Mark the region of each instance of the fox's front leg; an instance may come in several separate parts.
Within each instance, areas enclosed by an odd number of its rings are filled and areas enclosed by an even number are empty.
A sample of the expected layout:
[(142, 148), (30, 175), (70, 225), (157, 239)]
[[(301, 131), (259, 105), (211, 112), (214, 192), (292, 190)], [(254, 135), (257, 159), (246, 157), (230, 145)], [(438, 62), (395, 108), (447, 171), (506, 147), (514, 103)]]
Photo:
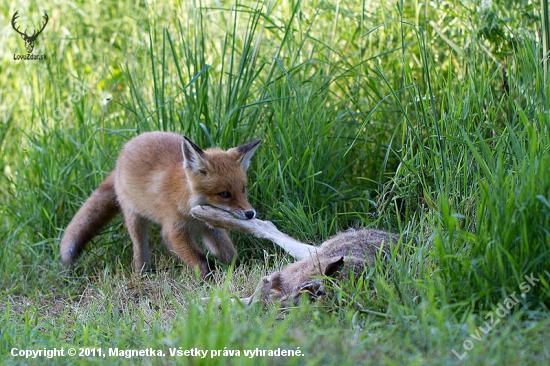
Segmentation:
[(235, 257), (235, 264), (239, 265), (238, 255), (234, 246), (228, 234), (225, 230), (217, 228), (212, 229), (207, 227), (202, 232), (202, 237), (204, 243), (211, 253), (221, 261), (226, 264), (230, 264)]
[(192, 268), (198, 268), (202, 278), (205, 278), (211, 271), (208, 264), (206, 256), (196, 247), (194, 239), (196, 235), (192, 234), (184, 228), (171, 225), (163, 225), (162, 232), (163, 239), (168, 247), (178, 255), (181, 260)]

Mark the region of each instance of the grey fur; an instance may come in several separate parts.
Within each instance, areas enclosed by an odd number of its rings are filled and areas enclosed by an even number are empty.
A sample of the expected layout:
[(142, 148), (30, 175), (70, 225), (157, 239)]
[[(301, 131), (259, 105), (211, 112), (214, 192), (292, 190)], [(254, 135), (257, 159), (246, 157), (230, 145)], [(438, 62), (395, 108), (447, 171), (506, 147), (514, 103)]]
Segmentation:
[(289, 265), (280, 271), (276, 271), (262, 278), (253, 295), (249, 298), (241, 299), (242, 302), (249, 305), (255, 301), (270, 302), (278, 301), (284, 306), (297, 302), (302, 293), (306, 291), (313, 295), (320, 295), (324, 293), (323, 282), (319, 279), (312, 278), (312, 276), (333, 276), (348, 269), (358, 272), (364, 271), (365, 266), (373, 266), (377, 252), (381, 251), (382, 256), (387, 256), (390, 244), (394, 245), (398, 244), (398, 237), (385, 231), (370, 229), (349, 230), (338, 234), (324, 242), (321, 246), (317, 247), (300, 242), (279, 231), (273, 223), (257, 219), (251, 220), (241, 220), (236, 218), (228, 212), (208, 206), (197, 206), (190, 211), (195, 218), (205, 221), (208, 225), (247, 233), (257, 237), (269, 239), (282, 248), (299, 261)]

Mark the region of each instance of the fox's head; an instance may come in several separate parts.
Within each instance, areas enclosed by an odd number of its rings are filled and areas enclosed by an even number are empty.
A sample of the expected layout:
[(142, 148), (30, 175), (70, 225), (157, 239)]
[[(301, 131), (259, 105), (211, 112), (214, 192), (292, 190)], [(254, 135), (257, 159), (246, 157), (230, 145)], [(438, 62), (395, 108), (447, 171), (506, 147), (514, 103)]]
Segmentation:
[(251, 158), (262, 140), (257, 140), (225, 151), (218, 149), (211, 149), (203, 150), (186, 137), (183, 138), (182, 148), (184, 160), (183, 165), (188, 179), (188, 183), (194, 196), (189, 204), (193, 207), (199, 205), (210, 205), (229, 212), (241, 219), (252, 219), (256, 217), (256, 212), (247, 200), (247, 178), (246, 174)]

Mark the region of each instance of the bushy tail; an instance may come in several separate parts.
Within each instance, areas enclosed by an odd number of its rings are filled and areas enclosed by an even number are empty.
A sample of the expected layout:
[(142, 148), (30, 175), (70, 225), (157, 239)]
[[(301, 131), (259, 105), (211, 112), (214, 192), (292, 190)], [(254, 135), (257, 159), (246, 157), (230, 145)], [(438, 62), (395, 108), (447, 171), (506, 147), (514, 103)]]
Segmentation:
[(112, 171), (85, 202), (73, 218), (67, 227), (60, 243), (60, 253), (63, 263), (68, 264), (72, 263), (80, 254), (85, 244), (90, 240), (109, 222), (121, 211), (117, 201), (114, 186), (114, 171)]

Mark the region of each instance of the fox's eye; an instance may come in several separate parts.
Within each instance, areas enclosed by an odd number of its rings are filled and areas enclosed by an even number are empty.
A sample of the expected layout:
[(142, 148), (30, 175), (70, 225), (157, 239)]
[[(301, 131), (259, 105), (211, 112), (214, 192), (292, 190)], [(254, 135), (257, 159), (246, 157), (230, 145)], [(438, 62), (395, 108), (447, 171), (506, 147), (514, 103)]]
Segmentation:
[(246, 185), (245, 187), (244, 185), (242, 192), (243, 194), (246, 193), (247, 189)]
[(222, 198), (226, 199), (231, 197), (231, 194), (230, 193), (226, 191), (223, 191), (217, 194)]

